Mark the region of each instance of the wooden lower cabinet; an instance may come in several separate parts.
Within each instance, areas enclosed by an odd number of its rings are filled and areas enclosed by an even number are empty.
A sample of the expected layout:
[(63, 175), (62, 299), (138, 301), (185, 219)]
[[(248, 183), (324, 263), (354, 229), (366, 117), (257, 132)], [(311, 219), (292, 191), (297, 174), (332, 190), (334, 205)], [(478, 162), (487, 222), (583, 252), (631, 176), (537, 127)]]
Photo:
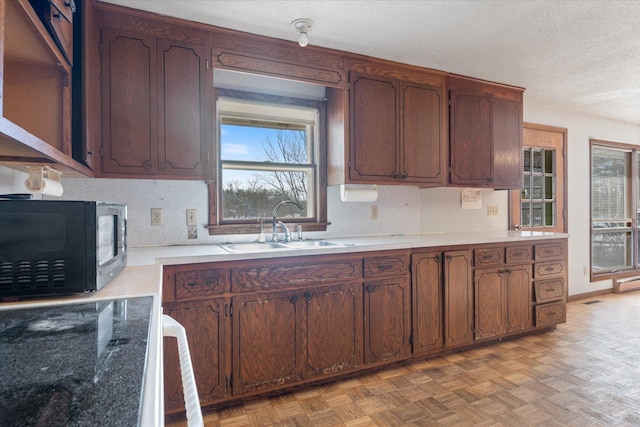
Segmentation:
[(472, 256), (470, 250), (444, 252), (444, 313), (445, 347), (450, 347), (473, 343), (473, 290), (472, 267)]
[(414, 354), (424, 354), (441, 348), (444, 342), (443, 309), (443, 279), (442, 252), (435, 253), (421, 253), (412, 255), (412, 318), (413, 324), (412, 345)]
[(303, 311), (302, 328), (303, 378), (311, 378), (331, 374), (356, 368), (362, 364), (362, 333), (363, 329), (362, 300), (362, 286), (360, 281), (353, 283), (319, 287), (303, 290)]
[[(165, 304), (164, 313), (170, 316), (183, 325), (186, 330), (197, 388), (202, 406), (206, 406), (209, 402), (217, 401), (225, 397), (230, 393), (229, 384), (231, 359), (228, 350), (231, 346), (230, 338), (231, 320), (228, 314), (230, 300), (226, 298), (217, 298), (189, 302)], [(167, 413), (178, 412), (184, 410), (184, 399), (176, 338), (165, 337), (164, 342), (164, 369), (165, 409)]]
[(364, 346), (365, 360), (366, 364), (407, 358), (411, 351), (410, 344), (411, 325), (410, 312), (411, 297), (410, 282), (407, 277), (401, 277), (364, 282), (364, 309), (365, 329)]
[(232, 345), (233, 393), (236, 394), (299, 381), (302, 375), (301, 350), (301, 327), (304, 306), (300, 290), (264, 293), (233, 297), (233, 311), (232, 318), (233, 336)]
[(479, 269), (475, 271), (475, 339), (481, 339), (500, 336), (505, 334), (529, 329), (532, 324), (532, 274), (531, 265), (519, 265), (521, 266)]
[[(164, 266), (163, 310), (186, 328), (202, 408), (221, 407), (244, 398), (382, 365), (411, 358), (432, 355), (473, 345), (475, 340), (496, 340), (506, 335), (549, 328), (566, 319), (566, 239), (523, 244), (454, 246), (439, 248), (352, 253)], [(176, 344), (172, 338), (165, 338), (164, 355), (165, 411), (177, 415), (185, 410)]]

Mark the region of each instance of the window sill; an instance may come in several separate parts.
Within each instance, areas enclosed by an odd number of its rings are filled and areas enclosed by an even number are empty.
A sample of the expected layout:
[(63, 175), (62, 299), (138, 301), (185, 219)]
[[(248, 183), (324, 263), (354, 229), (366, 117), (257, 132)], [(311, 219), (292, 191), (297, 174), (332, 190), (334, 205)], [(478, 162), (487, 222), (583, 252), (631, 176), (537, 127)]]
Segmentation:
[(595, 274), (592, 272), (590, 276), (590, 281), (595, 282), (612, 279), (618, 279), (636, 276), (640, 276), (640, 269), (631, 269), (627, 270), (623, 270), (618, 272), (611, 272)]
[[(204, 227), (208, 230), (210, 235), (248, 234), (259, 234), (261, 230), (259, 224), (226, 224), (224, 225), (208, 225)], [(302, 226), (303, 232), (318, 231), (326, 231), (327, 226), (331, 224), (330, 222), (285, 222), (285, 223), (292, 233), (295, 233), (298, 225)], [(262, 231), (270, 233), (271, 231), (271, 225), (267, 224)]]

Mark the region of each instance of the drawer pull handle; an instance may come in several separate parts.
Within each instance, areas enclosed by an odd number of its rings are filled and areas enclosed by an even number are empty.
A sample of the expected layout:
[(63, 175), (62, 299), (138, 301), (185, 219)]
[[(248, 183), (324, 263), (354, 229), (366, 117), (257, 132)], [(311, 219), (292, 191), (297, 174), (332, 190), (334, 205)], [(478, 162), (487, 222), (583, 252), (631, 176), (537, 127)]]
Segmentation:
[(557, 290), (555, 288), (551, 288), (550, 287), (549, 292), (554, 292)]
[(548, 266), (550, 267), (546, 267), (545, 270), (545, 271), (549, 272), (554, 270), (554, 267)]

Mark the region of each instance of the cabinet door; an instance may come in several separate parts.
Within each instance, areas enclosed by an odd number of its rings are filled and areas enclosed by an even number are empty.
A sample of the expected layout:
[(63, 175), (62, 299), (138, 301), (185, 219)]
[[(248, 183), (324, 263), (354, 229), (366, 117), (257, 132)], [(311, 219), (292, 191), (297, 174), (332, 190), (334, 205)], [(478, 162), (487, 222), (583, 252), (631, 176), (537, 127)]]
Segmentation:
[(364, 341), (365, 351), (365, 363), (372, 363), (390, 360), (401, 359), (409, 355), (410, 351), (410, 284), (406, 277), (364, 282), (364, 297), (365, 337)]
[(236, 394), (294, 382), (301, 379), (301, 338), (300, 328), (304, 306), (299, 291), (283, 291), (234, 297), (232, 321), (233, 325), (233, 393)]
[[(225, 397), (228, 392), (228, 379), (230, 375), (230, 361), (229, 357), (231, 345), (230, 337), (231, 323), (228, 313), (229, 301), (224, 298), (213, 299), (182, 303), (165, 304), (164, 312), (182, 324), (186, 330), (196, 383), (201, 405), (204, 406), (209, 402)], [(176, 338), (164, 338), (164, 367), (165, 406), (167, 414), (184, 411), (184, 399)]]
[(380, 76), (364, 75), (353, 71), (350, 75), (350, 136), (349, 151), (350, 165), (349, 176), (352, 182), (396, 182), (399, 176), (397, 143), (398, 139), (398, 90), (397, 81)]
[(410, 83), (403, 83), (401, 87), (402, 97), (402, 124), (401, 128), (402, 152), (401, 164), (402, 168), (400, 172), (402, 181), (424, 184), (442, 185), (446, 184), (446, 161), (445, 148), (446, 138), (444, 134), (444, 118), (442, 89), (429, 86)]
[(505, 317), (507, 333), (529, 329), (532, 325), (532, 269), (531, 265), (520, 265), (522, 266), (508, 267), (505, 271), (505, 284), (506, 310)]
[(362, 364), (362, 332), (363, 328), (362, 305), (362, 287), (361, 282), (313, 288), (303, 290), (304, 313), (303, 330), (304, 378), (312, 377), (325, 375), (355, 368)]
[(413, 339), (413, 354), (422, 354), (442, 347), (444, 341), (443, 336), (443, 309), (442, 253), (431, 253), (427, 254), (412, 254), (412, 277)]
[(445, 346), (454, 346), (471, 343), (473, 339), (472, 331), (473, 321), (473, 286), (471, 264), (471, 252), (466, 250), (448, 252), (444, 253), (444, 281), (445, 303), (444, 311), (445, 319)]
[(457, 185), (478, 185), (485, 186), (491, 183), (493, 175), (493, 156), (491, 140), (491, 100), (488, 95), (481, 93), (467, 93), (451, 89), (450, 126), (450, 140), (451, 166), (450, 183)]
[(120, 32), (105, 28), (102, 33), (103, 125), (103, 150), (102, 169), (103, 173), (144, 175), (157, 173), (157, 84), (155, 39), (149, 36)]
[(523, 184), (522, 154), (523, 146), (522, 103), (494, 98), (492, 105), (492, 123), (491, 127), (493, 150), (493, 179), (492, 186), (496, 188), (522, 188)]
[(502, 276), (506, 274), (503, 268), (489, 268), (487, 269), (476, 269), (475, 274), (475, 338), (479, 339), (497, 336), (504, 334), (504, 322), (505, 291)]
[(210, 103), (210, 93), (213, 89), (212, 71), (207, 69), (210, 63), (209, 50), (203, 46), (192, 45), (185, 43), (159, 39), (158, 44), (158, 115), (159, 119), (158, 138), (159, 173), (166, 175), (203, 176), (207, 162), (207, 146), (213, 143), (213, 116)]

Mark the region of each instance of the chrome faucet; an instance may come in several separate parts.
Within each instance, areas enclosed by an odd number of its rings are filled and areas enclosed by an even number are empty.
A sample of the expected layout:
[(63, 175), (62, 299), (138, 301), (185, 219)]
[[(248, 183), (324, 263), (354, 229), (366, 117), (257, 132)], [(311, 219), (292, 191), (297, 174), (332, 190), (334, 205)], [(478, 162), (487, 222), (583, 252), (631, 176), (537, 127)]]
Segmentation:
[(290, 231), (286, 225), (281, 221), (277, 221), (277, 215), (279, 208), (285, 204), (291, 204), (297, 207), (301, 210), (305, 210), (298, 202), (291, 200), (287, 200), (281, 202), (276, 205), (273, 211), (272, 216), (272, 241), (276, 242), (278, 241), (277, 226), (280, 225), (285, 233), (285, 241), (288, 242), (291, 240), (291, 236)]

